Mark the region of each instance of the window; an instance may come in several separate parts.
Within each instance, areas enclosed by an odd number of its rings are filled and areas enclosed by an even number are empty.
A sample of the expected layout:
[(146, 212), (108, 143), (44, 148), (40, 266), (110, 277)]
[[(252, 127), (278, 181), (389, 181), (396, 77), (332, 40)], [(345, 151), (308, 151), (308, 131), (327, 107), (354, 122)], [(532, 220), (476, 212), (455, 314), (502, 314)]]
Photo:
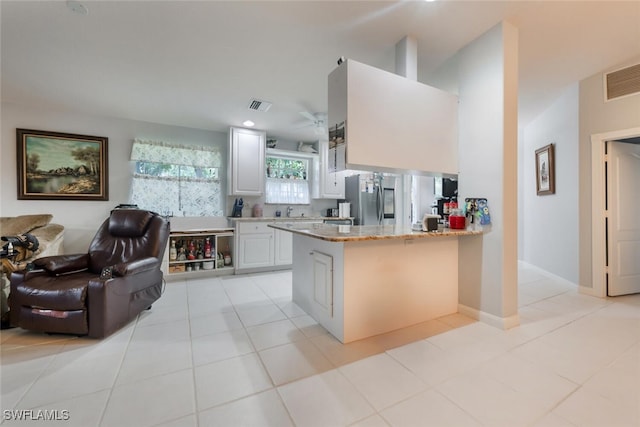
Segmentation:
[(135, 139), (133, 143), (131, 159), (134, 168), (129, 202), (135, 204), (141, 208), (151, 210), (166, 215), (191, 216), (223, 216), (220, 174), (221, 175), (221, 151), (216, 147), (187, 146), (155, 141)]
[(294, 156), (278, 155), (267, 155), (266, 162), (266, 203), (277, 204), (310, 204), (310, 198), (309, 173), (310, 167), (310, 160), (306, 158), (298, 158)]

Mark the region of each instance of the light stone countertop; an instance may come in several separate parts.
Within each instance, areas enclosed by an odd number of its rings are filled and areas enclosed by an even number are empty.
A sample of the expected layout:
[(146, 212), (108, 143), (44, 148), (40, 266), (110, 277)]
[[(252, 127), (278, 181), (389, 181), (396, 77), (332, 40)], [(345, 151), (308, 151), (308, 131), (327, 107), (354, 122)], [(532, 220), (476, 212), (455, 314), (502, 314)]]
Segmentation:
[(297, 234), (332, 242), (344, 242), (374, 240), (393, 239), (415, 239), (479, 235), (483, 234), (484, 231), (444, 229), (430, 232), (416, 231), (407, 226), (385, 225), (357, 226), (341, 225), (319, 224), (297, 224), (294, 222), (279, 222), (268, 226), (277, 229), (287, 231)]
[(269, 221), (278, 222), (288, 222), (311, 221), (319, 221), (321, 222), (325, 220), (337, 220), (354, 219), (352, 218), (337, 217), (315, 216), (302, 216), (288, 217), (284, 216), (278, 217), (264, 216), (262, 217), (227, 217), (228, 220), (234, 222), (241, 222), (260, 221), (271, 222)]

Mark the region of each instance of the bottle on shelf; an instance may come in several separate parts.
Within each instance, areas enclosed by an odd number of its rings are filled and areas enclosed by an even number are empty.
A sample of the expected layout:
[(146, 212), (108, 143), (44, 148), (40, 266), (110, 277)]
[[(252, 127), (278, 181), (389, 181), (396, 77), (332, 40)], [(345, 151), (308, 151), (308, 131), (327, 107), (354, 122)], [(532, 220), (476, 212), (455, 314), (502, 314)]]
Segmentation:
[(183, 261), (187, 259), (186, 256), (185, 252), (184, 247), (180, 247), (180, 248), (178, 251), (177, 261), (178, 260)]
[(196, 259), (195, 245), (194, 244), (193, 240), (190, 240), (188, 248), (187, 258), (188, 260), (192, 260)]
[(177, 260), (177, 250), (175, 244), (175, 240), (171, 240), (171, 244), (169, 252), (169, 259), (170, 261), (174, 261)]
[(217, 255), (217, 263), (216, 267), (219, 268), (225, 267), (224, 266), (224, 257), (222, 253), (220, 252), (218, 252)]
[(203, 259), (204, 257), (204, 252), (203, 250), (201, 241), (198, 241), (197, 249), (196, 254), (196, 258), (199, 259)]
[(207, 237), (205, 241), (204, 248), (204, 258), (211, 258), (212, 256), (212, 247), (211, 242), (209, 237)]

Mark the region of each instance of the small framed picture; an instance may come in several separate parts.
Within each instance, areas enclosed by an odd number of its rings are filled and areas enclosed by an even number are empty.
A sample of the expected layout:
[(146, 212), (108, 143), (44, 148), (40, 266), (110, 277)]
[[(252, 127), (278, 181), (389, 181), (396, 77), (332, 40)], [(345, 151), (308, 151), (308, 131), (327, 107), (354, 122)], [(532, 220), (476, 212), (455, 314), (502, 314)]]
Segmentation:
[(18, 200), (67, 200), (104, 201), (108, 200), (108, 159), (107, 148), (108, 138), (102, 137), (22, 129), (17, 129), (18, 181)]
[(555, 194), (555, 172), (554, 149), (554, 144), (550, 144), (541, 148), (540, 148), (535, 151), (536, 175), (537, 195), (542, 195)]

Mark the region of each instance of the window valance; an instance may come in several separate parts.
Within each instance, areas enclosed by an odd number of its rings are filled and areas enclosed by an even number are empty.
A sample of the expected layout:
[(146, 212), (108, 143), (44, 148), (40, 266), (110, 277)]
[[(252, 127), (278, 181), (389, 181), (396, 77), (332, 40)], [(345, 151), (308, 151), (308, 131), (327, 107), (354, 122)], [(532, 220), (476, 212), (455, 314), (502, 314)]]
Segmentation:
[(135, 138), (133, 142), (131, 156), (131, 161), (138, 161), (189, 166), (200, 167), (218, 168), (222, 166), (222, 156), (219, 147), (211, 147), (184, 145), (175, 144), (162, 141), (147, 140)]

